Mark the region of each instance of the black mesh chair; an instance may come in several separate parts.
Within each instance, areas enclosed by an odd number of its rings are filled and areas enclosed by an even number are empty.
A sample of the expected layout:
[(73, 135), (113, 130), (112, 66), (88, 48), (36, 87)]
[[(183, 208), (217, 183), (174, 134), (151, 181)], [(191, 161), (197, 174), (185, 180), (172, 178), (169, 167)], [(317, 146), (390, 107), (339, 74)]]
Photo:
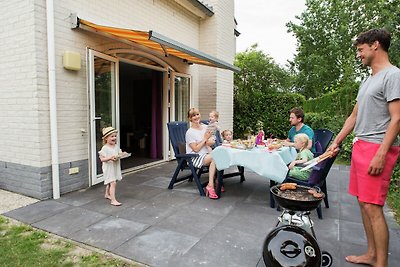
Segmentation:
[[(334, 156), (323, 161), (312, 167), (312, 171), (308, 180), (303, 180), (297, 179), (293, 177), (287, 176), (283, 182), (284, 183), (289, 182), (293, 182), (298, 184), (312, 187), (315, 186), (319, 187), (325, 195), (324, 202), (326, 208), (329, 208), (328, 194), (327, 190), (326, 179), (329, 172), (335, 160), (337, 155)], [(317, 208), (317, 212), (319, 219), (323, 219), (321, 205)], [(270, 194), (270, 206), (275, 209), (275, 202), (273, 198), (271, 191)], [(274, 186), (276, 183), (270, 180), (270, 187)]]

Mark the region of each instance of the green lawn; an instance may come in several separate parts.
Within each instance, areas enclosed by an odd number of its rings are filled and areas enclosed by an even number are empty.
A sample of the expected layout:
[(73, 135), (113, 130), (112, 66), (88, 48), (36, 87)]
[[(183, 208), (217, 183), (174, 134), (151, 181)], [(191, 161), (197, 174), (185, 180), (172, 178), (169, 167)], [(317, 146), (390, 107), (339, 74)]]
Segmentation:
[(86, 248), (78, 246), (67, 240), (55, 236), (10, 219), (0, 216), (0, 266), (11, 266), (9, 267), (26, 266), (77, 266), (138, 266), (133, 263), (114, 258), (108, 255), (102, 254)]

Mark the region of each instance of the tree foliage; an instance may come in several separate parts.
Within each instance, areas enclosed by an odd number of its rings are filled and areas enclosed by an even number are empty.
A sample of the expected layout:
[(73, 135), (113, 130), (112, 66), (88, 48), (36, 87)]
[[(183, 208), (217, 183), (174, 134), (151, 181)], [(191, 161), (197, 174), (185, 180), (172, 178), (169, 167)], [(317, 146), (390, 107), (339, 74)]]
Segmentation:
[(242, 69), (240, 72), (235, 74), (234, 81), (235, 86), (234, 91), (237, 96), (242, 93), (261, 92), (267, 93), (276, 92), (282, 92), (289, 91), (292, 86), (292, 77), (288, 70), (282, 68), (277, 64), (273, 60), (271, 57), (260, 50), (257, 50), (257, 44), (254, 44), (253, 46), (240, 53), (236, 54), (234, 65)]
[(320, 96), (330, 91), (338, 85), (342, 87), (355, 82), (359, 78), (367, 72), (360, 67), (360, 63), (356, 58), (355, 50), (352, 44), (352, 39), (360, 33), (372, 28), (383, 27), (389, 30), (392, 34), (392, 45), (390, 51), (393, 63), (397, 65), (400, 61), (399, 25), (400, 21), (400, 0), (379, 0), (371, 1), (361, 0), (357, 1), (349, 0), (306, 0), (306, 9), (297, 19), (301, 20), (299, 25), (292, 22), (287, 23), (288, 31), (294, 33), (298, 41), (297, 54), (291, 64), (292, 70), (298, 73), (295, 82), (296, 89), (308, 98)]
[(273, 134), (277, 136), (286, 136), (288, 128), (288, 111), (295, 106), (301, 106), (305, 100), (301, 95), (290, 93), (292, 89), (292, 77), (291, 73), (274, 62), (270, 56), (257, 49), (257, 45), (253, 45), (252, 47), (243, 52), (237, 54), (235, 60), (235, 65), (241, 68), (240, 72), (234, 74), (234, 135), (238, 138), (242, 138), (245, 131), (248, 127), (255, 131), (257, 128), (257, 122), (262, 123), (266, 134)]

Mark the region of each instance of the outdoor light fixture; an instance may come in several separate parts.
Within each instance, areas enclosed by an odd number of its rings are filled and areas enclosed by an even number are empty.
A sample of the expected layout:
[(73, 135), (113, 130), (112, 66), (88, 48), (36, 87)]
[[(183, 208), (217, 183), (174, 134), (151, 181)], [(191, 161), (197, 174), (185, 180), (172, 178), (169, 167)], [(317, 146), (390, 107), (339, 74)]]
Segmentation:
[(63, 57), (63, 66), (65, 69), (72, 70), (80, 70), (81, 68), (81, 58), (79, 53), (70, 51), (65, 51)]

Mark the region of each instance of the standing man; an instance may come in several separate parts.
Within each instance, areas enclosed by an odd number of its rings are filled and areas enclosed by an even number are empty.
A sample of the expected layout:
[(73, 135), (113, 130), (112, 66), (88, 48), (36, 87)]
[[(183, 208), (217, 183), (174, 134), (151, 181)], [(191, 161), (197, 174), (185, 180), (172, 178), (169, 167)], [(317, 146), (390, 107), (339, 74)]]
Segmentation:
[(289, 120), (292, 127), (291, 128), (288, 133), (288, 138), (285, 143), (286, 146), (290, 146), (294, 147), (294, 136), (300, 133), (303, 133), (307, 135), (312, 142), (309, 142), (309, 144), (307, 148), (311, 150), (311, 152), (315, 153), (315, 149), (314, 142), (315, 144), (314, 135), (314, 131), (308, 125), (304, 124), (304, 112), (302, 109), (298, 108), (294, 108), (290, 110), (290, 115)]
[(353, 129), (356, 137), (354, 141), (351, 162), (349, 190), (350, 194), (357, 197), (360, 208), (368, 245), (368, 249), (363, 255), (347, 256), (346, 261), (359, 264), (365, 264), (377, 267), (388, 267), (389, 232), (383, 212), (383, 208), (387, 195), (392, 172), (400, 152), (400, 141), (398, 135), (400, 128), (400, 69), (390, 64), (388, 53), (391, 37), (389, 32), (384, 29), (372, 29), (359, 35), (353, 44), (357, 47), (357, 56), (364, 66), (370, 67), (371, 75), (361, 83), (357, 98), (357, 102), (351, 114), (345, 122), (343, 127), (329, 148), (333, 153), (338, 153), (338, 146)]

